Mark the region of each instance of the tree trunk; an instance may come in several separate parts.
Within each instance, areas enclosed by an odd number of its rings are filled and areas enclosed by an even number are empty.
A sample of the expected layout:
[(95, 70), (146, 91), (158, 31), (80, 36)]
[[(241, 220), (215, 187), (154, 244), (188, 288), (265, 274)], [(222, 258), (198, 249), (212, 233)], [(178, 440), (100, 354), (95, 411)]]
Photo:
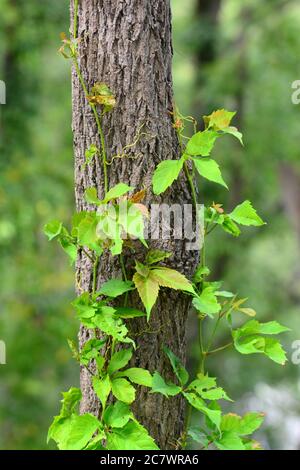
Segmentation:
[[(108, 151), (110, 187), (121, 181), (140, 189), (147, 188), (147, 203), (153, 199), (150, 193), (151, 179), (154, 169), (160, 161), (179, 157), (179, 146), (172, 122), (173, 97), (171, 67), (172, 54), (170, 0), (81, 0), (79, 4), (78, 25), (80, 67), (89, 90), (96, 81), (106, 82), (117, 97), (117, 107), (103, 118), (103, 127)], [(188, 308), (188, 302), (182, 294), (174, 291), (163, 290), (159, 300), (152, 312), (150, 324), (142, 319), (130, 322), (131, 335), (137, 343), (137, 350), (134, 355), (134, 365), (146, 368), (152, 372), (157, 370), (164, 376), (175, 380), (161, 347), (166, 345), (185, 362), (185, 326)], [(78, 211), (90, 208), (84, 200), (84, 192), (87, 187), (97, 187), (99, 196), (103, 196), (103, 175), (101, 162), (97, 161), (83, 169), (85, 150), (92, 144), (100, 145), (93, 116), (75, 73), (73, 73), (73, 123), (75, 158), (75, 182), (76, 206)], [(134, 406), (135, 415), (148, 430), (162, 449), (174, 448), (183, 431), (184, 415), (184, 405), (182, 399), (165, 399), (162, 395), (149, 393), (140, 386)], [(174, 254), (170, 261), (176, 269), (186, 274), (191, 272), (195, 256), (185, 251), (184, 241), (166, 241), (163, 247)], [(83, 396), (81, 412), (99, 413), (99, 403), (92, 390), (89, 373), (81, 370), (81, 385)], [(77, 280), (85, 291), (90, 290), (92, 282), (92, 267), (85, 255), (81, 253), (77, 265)], [(108, 278), (120, 276), (120, 267), (117, 259), (105, 254), (99, 268), (99, 285)], [(185, 184), (181, 181), (167, 192), (163, 202), (170, 203), (175, 201), (180, 204), (189, 202), (189, 197)], [(78, 337), (81, 345), (91, 336), (89, 332), (82, 326)], [(132, 263), (132, 255), (125, 260), (129, 268)], [(123, 153), (122, 149), (133, 142), (137, 142)], [(75, 7), (71, 0), (71, 18)], [(111, 158), (115, 155), (123, 154), (122, 158)]]

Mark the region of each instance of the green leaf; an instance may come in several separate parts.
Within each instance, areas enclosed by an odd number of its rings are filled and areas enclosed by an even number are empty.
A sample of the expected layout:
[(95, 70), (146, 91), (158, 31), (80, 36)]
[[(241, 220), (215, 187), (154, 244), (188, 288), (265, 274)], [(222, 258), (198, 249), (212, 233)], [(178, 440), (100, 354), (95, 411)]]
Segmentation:
[(108, 202), (114, 199), (116, 199), (124, 195), (133, 190), (134, 190), (134, 187), (131, 187), (126, 184), (122, 183), (119, 183), (108, 191), (105, 197), (103, 202)]
[(259, 217), (256, 211), (253, 207), (250, 201), (246, 200), (241, 204), (236, 207), (229, 215), (230, 218), (237, 223), (241, 225), (250, 226), (260, 226), (265, 224), (263, 220)]
[(219, 136), (218, 132), (207, 130), (202, 132), (198, 132), (192, 136), (192, 137), (188, 142), (186, 148), (186, 152), (188, 155), (199, 156), (209, 156), (214, 146), (216, 140)]
[(232, 331), (232, 335), (234, 340), (234, 347), (242, 354), (250, 354), (259, 353), (267, 355), (273, 361), (282, 365), (286, 362), (286, 354), (278, 340), (266, 337), (260, 335), (272, 335), (288, 331), (289, 329), (279, 324), (278, 322), (274, 321), (266, 323), (260, 323), (255, 320), (251, 320), (242, 326), (242, 327)]
[(105, 376), (105, 377), (101, 379), (95, 376), (93, 378), (93, 387), (95, 391), (95, 392), (99, 399), (102, 405), (103, 409), (105, 408), (107, 400), (111, 391), (111, 386), (110, 379), (108, 375)]
[(171, 186), (174, 181), (178, 178), (179, 174), (182, 169), (184, 162), (183, 158), (179, 160), (167, 160), (160, 163), (155, 170), (152, 181), (153, 187), (153, 191), (156, 196), (164, 192), (167, 188)]
[(287, 359), (286, 353), (283, 348), (279, 341), (271, 338), (266, 338), (265, 341), (265, 348), (264, 353), (273, 361), (281, 365), (283, 365), (286, 363)]
[(112, 307), (106, 306), (105, 307), (101, 307), (100, 312), (99, 310), (93, 319), (94, 325), (102, 331), (108, 335), (113, 337), (116, 340), (123, 343), (130, 343), (134, 344), (133, 340), (127, 337), (128, 332), (127, 328), (121, 319), (114, 315), (115, 310)]
[(130, 348), (128, 349), (123, 349), (113, 354), (112, 358), (111, 359), (107, 370), (109, 375), (112, 375), (113, 373), (126, 366), (130, 360), (132, 356), (132, 349)]
[(240, 436), (246, 436), (250, 435), (256, 431), (262, 424), (265, 416), (261, 413), (249, 412), (242, 417), (236, 414), (230, 413), (222, 416), (221, 427), (221, 431), (225, 431), (230, 432), (234, 431), (236, 433)]
[(144, 427), (138, 423), (133, 421), (129, 421), (124, 427), (120, 429), (116, 429), (111, 433), (108, 434), (107, 439), (107, 449), (110, 450), (158, 450), (158, 448), (155, 443), (155, 442)]
[(241, 145), (245, 145), (243, 143), (243, 136), (241, 132), (240, 133), (236, 127), (231, 126), (223, 129), (222, 128), (222, 132), (226, 134), (229, 134), (233, 136), (238, 139), (241, 144)]
[(213, 401), (223, 399), (231, 401), (225, 391), (220, 387), (216, 387), (216, 379), (203, 374), (198, 374), (196, 379), (188, 386), (187, 390), (195, 390), (199, 396), (200, 395), (202, 399), (207, 400)]
[(115, 298), (125, 293), (134, 289), (135, 288), (132, 282), (130, 281), (125, 281), (118, 279), (111, 279), (103, 284), (99, 292), (99, 295), (104, 295), (108, 297)]
[(238, 329), (240, 335), (255, 334), (276, 335), (285, 332), (290, 331), (290, 329), (280, 324), (276, 321), (272, 321), (265, 323), (261, 323), (256, 320), (251, 320), (247, 322), (244, 325)]
[(96, 145), (92, 144), (91, 144), (89, 148), (85, 151), (85, 162), (86, 164), (90, 164), (94, 156), (96, 156), (99, 151), (99, 150)]
[(94, 204), (98, 205), (102, 203), (101, 202), (98, 197), (97, 190), (96, 188), (92, 187), (88, 188), (87, 188), (85, 192), (85, 200), (90, 204)]
[(227, 291), (215, 291), (215, 295), (219, 297), (230, 298), (232, 298), (236, 295), (231, 292)]
[(95, 212), (88, 212), (85, 216), (80, 222), (77, 229), (78, 235), (78, 241), (80, 245), (85, 246), (95, 251), (99, 256), (103, 251), (99, 245), (99, 239), (97, 233), (97, 227), (99, 222), (99, 218)]
[(123, 428), (128, 422), (132, 417), (132, 413), (128, 405), (122, 402), (118, 401), (117, 402), (108, 406), (105, 411), (103, 418), (106, 425), (112, 428)]
[(67, 254), (69, 257), (71, 261), (71, 264), (74, 264), (77, 258), (77, 246), (68, 239), (64, 237), (61, 237), (60, 242), (61, 245), (63, 249)]
[(202, 399), (195, 394), (193, 393), (188, 392), (184, 392), (183, 395), (192, 406), (199, 411), (200, 411), (207, 416), (210, 420), (218, 429), (220, 428), (221, 418), (221, 411), (217, 409), (212, 409), (208, 407)]
[(88, 413), (83, 415), (73, 415), (64, 425), (64, 430), (60, 429), (59, 434), (59, 439), (58, 446), (60, 450), (82, 450), (88, 443), (98, 428), (99, 428), (100, 424), (96, 417)]
[(241, 233), (240, 229), (239, 228), (231, 218), (227, 215), (225, 215), (222, 219), (222, 223), (220, 224), (224, 231), (236, 237), (238, 237)]
[(72, 414), (75, 410), (82, 397), (81, 389), (72, 387), (67, 392), (63, 392), (62, 395), (63, 395), (61, 411), (60, 412), (60, 417), (68, 417), (72, 415)]
[(197, 374), (197, 379), (193, 380), (188, 386), (188, 390), (193, 389), (198, 393), (200, 394), (204, 390), (210, 389), (216, 386), (216, 378), (210, 377), (207, 375), (201, 374)]
[(224, 109), (214, 111), (211, 115), (207, 116), (204, 116), (204, 121), (206, 125), (207, 128), (212, 128), (216, 131), (220, 131), (218, 130), (224, 131), (224, 129), (227, 129), (230, 125), (231, 121), (236, 114), (236, 112), (231, 112)]
[(92, 318), (96, 313), (97, 308), (95, 306), (91, 301), (90, 297), (88, 292), (85, 292), (75, 299), (71, 304), (75, 309), (77, 313), (80, 320), (86, 318)]
[(240, 422), (238, 431), (239, 435), (245, 436), (253, 434), (262, 424), (264, 420), (264, 415), (265, 414), (261, 413), (250, 412), (246, 414), (242, 418)]
[(44, 228), (44, 232), (46, 236), (47, 236), (49, 241), (59, 236), (61, 232), (63, 227), (61, 222), (57, 220), (53, 220), (45, 225)]
[(228, 401), (232, 401), (228, 396), (226, 392), (220, 387), (218, 387), (213, 389), (201, 392), (201, 397), (206, 400), (211, 400), (211, 401), (223, 399)]
[(151, 375), (150, 372), (142, 368), (130, 368), (117, 374), (117, 377), (126, 377), (132, 382), (139, 385), (151, 388), (153, 380)]
[(206, 314), (213, 317), (213, 316), (221, 310), (221, 306), (218, 302), (217, 296), (216, 295), (212, 287), (206, 287), (199, 296), (193, 298), (193, 302), (192, 303), (196, 310), (203, 314)]
[(162, 377), (158, 372), (155, 372), (153, 376), (152, 385), (152, 392), (155, 393), (160, 393), (167, 397), (170, 396), (174, 396), (178, 395), (181, 391), (181, 387), (178, 386), (172, 383), (166, 383)]
[(133, 277), (133, 281), (138, 291), (140, 297), (143, 303), (147, 313), (147, 318), (149, 319), (151, 311), (157, 299), (159, 291), (159, 285), (155, 277), (152, 272), (149, 272), (148, 277), (143, 277), (140, 273), (136, 272)]
[(172, 289), (186, 291), (186, 292), (195, 293), (192, 285), (188, 279), (183, 275), (177, 271), (169, 268), (163, 267), (159, 267), (151, 270), (151, 274), (161, 287), (167, 287)]
[(205, 266), (199, 265), (196, 270), (193, 276), (193, 281), (196, 283), (198, 283), (202, 281), (204, 276), (208, 276), (210, 273), (210, 272), (209, 268)]
[(135, 390), (134, 388), (126, 379), (122, 378), (116, 378), (111, 381), (112, 392), (115, 397), (120, 401), (125, 403), (130, 404), (135, 400)]
[(245, 447), (242, 440), (236, 433), (232, 432), (223, 432), (222, 435), (221, 439), (215, 440), (214, 443), (218, 449), (223, 450), (245, 450)]
[(179, 359), (168, 347), (164, 346), (163, 349), (165, 353), (169, 359), (172, 366), (173, 370), (179, 381), (181, 385), (185, 385), (189, 379), (189, 375), (187, 371)]
[(193, 158), (193, 161), (195, 165), (196, 169), (201, 176), (211, 181), (219, 184), (223, 186), (228, 189), (228, 187), (224, 180), (223, 180), (221, 172), (219, 166), (215, 160), (208, 158)]
[(121, 318), (128, 319), (142, 317), (146, 316), (146, 313), (134, 308), (128, 307), (116, 307), (115, 314), (117, 316)]
[(93, 339), (89, 339), (84, 345), (81, 351), (80, 356), (80, 362), (85, 365), (87, 366), (92, 359), (96, 359), (99, 355), (99, 352), (106, 342), (105, 340)]
[(146, 264), (150, 265), (153, 264), (157, 263), (163, 260), (172, 256), (172, 253), (167, 252), (157, 249), (151, 249), (153, 250), (149, 250), (146, 257)]

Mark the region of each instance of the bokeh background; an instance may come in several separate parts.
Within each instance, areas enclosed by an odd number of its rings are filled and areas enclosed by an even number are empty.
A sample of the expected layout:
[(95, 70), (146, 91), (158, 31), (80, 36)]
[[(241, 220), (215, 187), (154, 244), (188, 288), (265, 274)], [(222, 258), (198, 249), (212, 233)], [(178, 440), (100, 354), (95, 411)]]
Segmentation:
[[(0, 78), (7, 84), (7, 105), (0, 108), (0, 337), (7, 345), (7, 365), (0, 365), (0, 449), (46, 449), (46, 434), (53, 415), (57, 413), (60, 391), (78, 384), (78, 370), (70, 356), (65, 338), (75, 338), (78, 326), (68, 305), (74, 295), (72, 269), (55, 244), (48, 244), (42, 232), (43, 225), (52, 217), (67, 221), (74, 208), (69, 64), (57, 54), (60, 32), (69, 30), (68, 0), (0, 0)], [(208, 262), (215, 272), (215, 278), (225, 278), (224, 287), (247, 297), (262, 321), (276, 319), (291, 328), (292, 332), (281, 337), (290, 360), (292, 355), (292, 342), (300, 338), (299, 318), (300, 290), (300, 105), (291, 104), (292, 82), (300, 78), (300, 5), (298, 0), (171, 0), (173, 8), (174, 56), (174, 81), (177, 104), (183, 113), (197, 117), (222, 107), (239, 112), (235, 123), (244, 133), (245, 149), (229, 138), (222, 140), (215, 153), (231, 186), (229, 195), (209, 184), (202, 188), (206, 202), (222, 202), (229, 209), (246, 198), (250, 199), (268, 224), (261, 229), (248, 229), (238, 241), (220, 233), (209, 241)], [(261, 356), (241, 356), (228, 350), (208, 364), (212, 375), (217, 375), (221, 384), (236, 401), (229, 409), (240, 413), (249, 409), (266, 412), (266, 422), (257, 437), (267, 449), (300, 449), (300, 367), (290, 361), (284, 368)], [(189, 367), (193, 369), (198, 353), (193, 324), (189, 325)]]

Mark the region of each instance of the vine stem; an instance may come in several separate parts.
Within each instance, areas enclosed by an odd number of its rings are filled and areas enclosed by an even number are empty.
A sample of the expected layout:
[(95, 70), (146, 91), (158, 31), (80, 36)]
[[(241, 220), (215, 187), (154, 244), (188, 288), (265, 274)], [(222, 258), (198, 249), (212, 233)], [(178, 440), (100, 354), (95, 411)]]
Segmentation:
[[(120, 254), (119, 260), (120, 258), (120, 264), (122, 272), (122, 274), (124, 281), (127, 281), (128, 279), (125, 265), (124, 261), (124, 257), (123, 254)], [(128, 306), (127, 305), (128, 299), (128, 292), (125, 293), (124, 302), (124, 307)]]
[(99, 256), (96, 256), (93, 267), (93, 279), (92, 292), (94, 295), (97, 289), (97, 277), (99, 262)]
[(207, 354), (208, 355), (214, 354), (224, 350), (232, 346), (234, 344), (231, 342), (225, 345), (220, 347), (213, 350), (208, 351)]
[(188, 166), (186, 162), (184, 162), (183, 169), (184, 167), (184, 172), (185, 174), (190, 187), (193, 204), (195, 208), (196, 211), (197, 209), (197, 196), (195, 187), (194, 182), (189, 170)]
[[(107, 159), (107, 155), (106, 151), (105, 140), (102, 127), (100, 118), (95, 105), (91, 103), (89, 103), (91, 109), (94, 115), (97, 126), (99, 136), (101, 144), (101, 152), (103, 168), (104, 182), (104, 189), (106, 194), (108, 192), (108, 188)], [(90, 94), (89, 93), (81, 73), (78, 61), (75, 57), (74, 60), (74, 65), (80, 82), (86, 97)]]

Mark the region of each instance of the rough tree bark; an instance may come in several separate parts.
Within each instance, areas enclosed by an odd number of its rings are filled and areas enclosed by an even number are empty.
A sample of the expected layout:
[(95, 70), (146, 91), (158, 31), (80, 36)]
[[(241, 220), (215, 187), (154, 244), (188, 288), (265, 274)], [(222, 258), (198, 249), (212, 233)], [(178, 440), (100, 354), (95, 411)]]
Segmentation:
[[(109, 186), (122, 181), (139, 189), (145, 187), (150, 190), (152, 173), (156, 165), (163, 160), (179, 157), (179, 146), (172, 122), (173, 99), (171, 65), (172, 56), (170, 0), (80, 0), (79, 5), (78, 24), (80, 67), (89, 90), (96, 81), (105, 81), (118, 98), (115, 110), (104, 117), (103, 124), (109, 159), (121, 152), (123, 147), (135, 141), (139, 128), (143, 133), (135, 146), (129, 148), (123, 158), (114, 158), (109, 168)], [(185, 325), (189, 303), (183, 295), (174, 291), (164, 290), (152, 314), (150, 325), (140, 319), (131, 323), (129, 327), (138, 347), (134, 357), (134, 365), (152, 370), (157, 370), (165, 376), (174, 379), (162, 350), (162, 345), (168, 345), (184, 362), (186, 345), (185, 336)], [(89, 208), (83, 197), (86, 187), (97, 186), (99, 196), (103, 196), (103, 178), (101, 162), (97, 161), (83, 169), (85, 151), (93, 142), (100, 146), (93, 117), (77, 77), (73, 72), (73, 123), (75, 158), (75, 189), (77, 211)], [(166, 399), (160, 395), (147, 393), (146, 389), (140, 387), (134, 407), (135, 414), (146, 427), (162, 449), (174, 448), (183, 431), (184, 417), (184, 404), (181, 399)], [(196, 256), (192, 252), (186, 252), (184, 241), (167, 241), (164, 248), (174, 253), (171, 264), (185, 274), (190, 274)], [(99, 403), (92, 390), (89, 374), (81, 370), (81, 385), (83, 396), (81, 412), (99, 412)], [(85, 255), (81, 253), (77, 266), (77, 280), (84, 290), (90, 290), (92, 281), (92, 267)], [(99, 268), (99, 284), (111, 277), (121, 276), (118, 259), (106, 255)], [(176, 202), (182, 204), (190, 201), (185, 182), (180, 181), (164, 198), (164, 202)], [(81, 327), (79, 338), (81, 346), (89, 337), (89, 331)], [(132, 262), (132, 255), (126, 262), (129, 269)], [(73, 18), (74, 4), (71, 0), (71, 18)], [(148, 190), (147, 203), (152, 198)]]

